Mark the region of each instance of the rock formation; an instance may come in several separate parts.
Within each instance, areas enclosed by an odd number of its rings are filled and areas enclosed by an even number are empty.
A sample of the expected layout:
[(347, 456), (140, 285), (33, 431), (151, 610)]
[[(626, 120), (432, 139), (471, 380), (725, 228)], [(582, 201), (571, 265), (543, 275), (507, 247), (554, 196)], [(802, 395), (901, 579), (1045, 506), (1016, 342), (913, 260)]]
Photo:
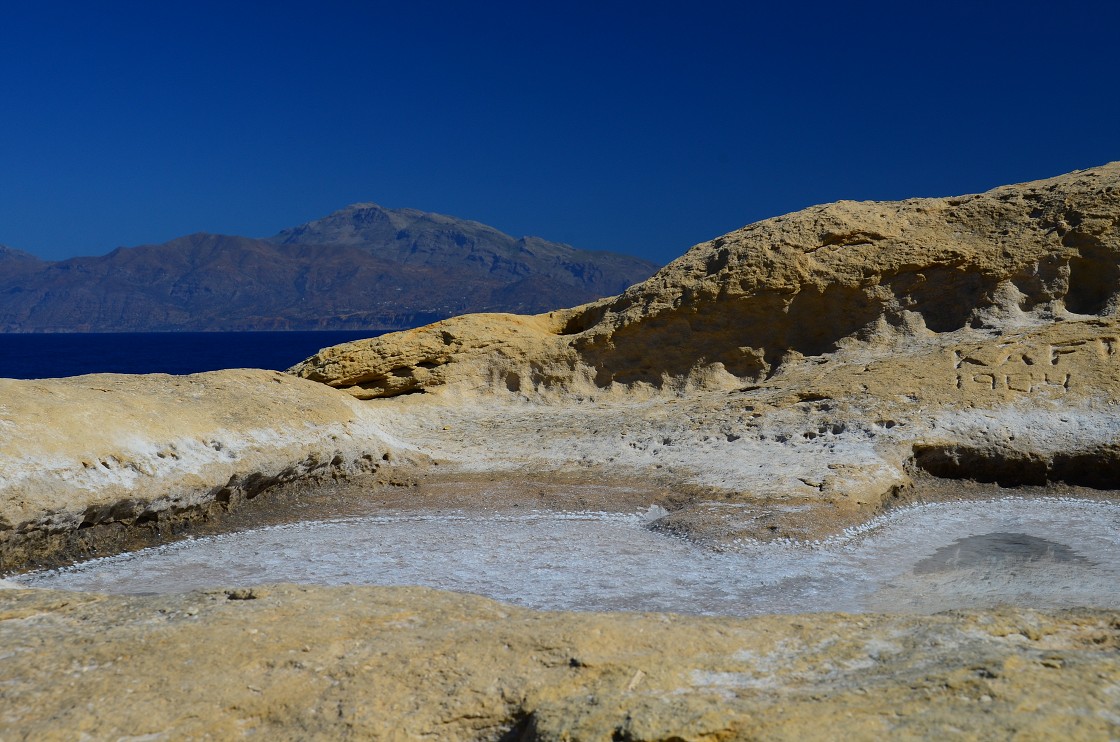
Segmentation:
[(1120, 162), (1102, 167), (971, 196), (886, 203), (838, 202), (759, 222), (696, 247), (646, 281), (611, 299), (534, 318), (465, 316), (412, 331), (332, 348), (294, 368), (296, 373), (370, 398), (452, 383), (502, 379), (524, 391), (564, 390), (582, 392), (649, 386), (677, 388), (693, 379), (699, 386), (757, 384), (791, 367), (861, 342), (866, 349), (926, 347), (942, 339), (952, 342), (960, 331), (975, 330), (978, 339), (1068, 320), (1103, 328), (1111, 322), (1120, 288), (1120, 237)]
[[(0, 385), (0, 567), (11, 573), (40, 560), (119, 550), (234, 506), (253, 495), (267, 501), (287, 484), (370, 472), (420, 480), (393, 501), (421, 500), (434, 484), (439, 506), (468, 507), (479, 483), (497, 479), (516, 506), (651, 506), (651, 528), (722, 548), (732, 539), (818, 539), (904, 502), (973, 496), (982, 482), (1109, 498), (1120, 488), (1120, 235), (1120, 163), (960, 198), (826, 205), (751, 225), (694, 249), (653, 277), (611, 299), (539, 315), (479, 314), (324, 350), (286, 375), (241, 370), (179, 378), (99, 376)], [(659, 615), (538, 613), (467, 596), (418, 589), (237, 587), (179, 595), (119, 597), (0, 589), (0, 643), (6, 653), (0, 719), (17, 739), (80, 731), (92, 737), (159, 735), (388, 738), (701, 740), (932, 737), (1112, 739), (1119, 735), (1120, 621), (1116, 611), (1043, 612), (1014, 608), (917, 616), (778, 616), (740, 620)], [(281, 241), (317, 240), (318, 226)], [(376, 497), (366, 488), (346, 491), (351, 498)], [(597, 486), (590, 505), (578, 485)]]
[[(974, 479), (1010, 485), (1062, 483), (1113, 490), (1120, 476), (1116, 315), (1120, 165), (1114, 164), (973, 196), (882, 204), (842, 202), (768, 220), (696, 247), (652, 278), (613, 299), (537, 316), (473, 315), (325, 350), (293, 369), (297, 375), (351, 392), (274, 375), (171, 377), (97, 377), (55, 382), (6, 382), (1, 413), (6, 431), (0, 501), (8, 549), (27, 533), (74, 532), (88, 522), (143, 523), (146, 504), (172, 496), (208, 502), (261, 465), (263, 481), (302, 469), (299, 461), (352, 462), (369, 452), (375, 461), (390, 447), (442, 462), (443, 476), (530, 469), (543, 475), (634, 482), (671, 511), (662, 525), (701, 538), (817, 537), (863, 520), (911, 496), (915, 478)], [(183, 438), (195, 413), (208, 415), (189, 439), (202, 447), (210, 473), (202, 477), (161, 450)], [(234, 460), (235, 441), (248, 434), (268, 463)], [(711, 502), (739, 502), (739, 519), (711, 518)], [(314, 454), (293, 441), (307, 424), (313, 428)], [(322, 432), (342, 430), (343, 452)], [(223, 430), (222, 451), (207, 446)], [(318, 239), (313, 230), (284, 239)], [(290, 432), (260, 439), (259, 430)]]
[(392, 439), (360, 405), (322, 386), (271, 371), (233, 370), (179, 377), (159, 374), (136, 376), (108, 374), (39, 381), (0, 380), (0, 572), (45, 559), (104, 553), (153, 542), (194, 520), (207, 517), (278, 486), (354, 475), (409, 461), (408, 451), (396, 451), (387, 441)]
[[(1109, 489), (1120, 485), (1120, 358), (1115, 296), (1120, 289), (1120, 163), (971, 196), (886, 203), (839, 202), (760, 222), (700, 246), (617, 298), (534, 317), (478, 314), (323, 350), (291, 371), (366, 399), (409, 395), (383, 410), (389, 425), (434, 456), (470, 468), (515, 468), (645, 472), (657, 480), (708, 489), (702, 499), (725, 498), (759, 507), (731, 537), (812, 537), (864, 519), (907, 496), (917, 474), (1015, 484), (1063, 483)], [(810, 505), (819, 514), (811, 518), (774, 517), (774, 502)], [(705, 518), (684, 508), (668, 520), (697, 527)], [(457, 432), (442, 435), (437, 419)]]
[(791, 740), (932, 738), (1107, 740), (1120, 730), (1115, 712), (1120, 684), (1120, 624), (1115, 613), (1082, 611), (1048, 614), (1020, 609), (945, 614), (933, 617), (818, 614), (735, 620), (662, 615), (538, 613), (470, 596), (417, 589), (276, 587), (136, 597), (0, 590), (0, 646), (4, 647), (4, 690), (0, 700), (6, 738), (40, 740), (79, 730), (95, 740), (126, 737), (308, 739), (312, 738), (486, 740)]

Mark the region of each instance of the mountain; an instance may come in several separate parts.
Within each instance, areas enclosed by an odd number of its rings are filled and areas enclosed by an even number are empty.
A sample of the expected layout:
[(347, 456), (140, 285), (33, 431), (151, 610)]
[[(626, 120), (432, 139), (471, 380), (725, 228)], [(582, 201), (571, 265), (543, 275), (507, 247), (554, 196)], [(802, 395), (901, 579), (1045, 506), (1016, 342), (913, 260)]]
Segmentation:
[[(475, 302), (491, 307), (490, 311), (507, 311), (514, 306), (533, 306), (529, 311), (546, 311), (563, 305), (561, 297), (582, 293), (599, 298), (616, 294), (653, 273), (658, 266), (636, 258), (608, 252), (583, 251), (536, 237), (514, 238), (482, 223), (410, 209), (386, 209), (371, 203), (354, 204), (324, 218), (283, 231), (269, 241), (286, 246), (351, 247), (415, 271), (454, 272), (454, 281), (468, 280), (491, 287), (488, 298), (478, 292)], [(448, 301), (457, 293), (447, 291)]]
[(465, 312), (496, 311), (535, 313), (616, 294), (653, 273), (657, 266), (637, 258), (605, 252), (589, 252), (534, 237), (515, 238), (480, 223), (408, 209), (388, 210), (372, 204), (357, 204), (266, 239), (198, 233), (160, 244), (118, 249), (106, 255), (47, 262), (10, 248), (0, 248), (0, 332), (92, 331), (352, 329), (391, 330), (414, 326)]
[(0, 270), (5, 272), (14, 271), (33, 270), (40, 267), (44, 264), (42, 260), (29, 253), (2, 245), (0, 245)]
[(4, 264), (8, 262), (41, 262), (39, 258), (29, 253), (9, 247), (4, 245), (0, 245), (0, 264)]

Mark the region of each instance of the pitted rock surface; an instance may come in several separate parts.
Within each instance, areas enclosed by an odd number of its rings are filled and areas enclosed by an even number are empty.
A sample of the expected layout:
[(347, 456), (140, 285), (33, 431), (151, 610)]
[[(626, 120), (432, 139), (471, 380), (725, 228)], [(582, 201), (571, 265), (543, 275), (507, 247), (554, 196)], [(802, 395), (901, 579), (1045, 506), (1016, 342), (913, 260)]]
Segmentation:
[(1113, 315), (1120, 286), (1118, 223), (1120, 219), (1120, 162), (971, 196), (891, 202), (838, 202), (759, 222), (697, 246), (653, 276), (615, 298), (533, 318), (504, 315), (467, 315), (415, 330), (329, 348), (294, 368), (293, 373), (350, 390), (359, 397), (378, 397), (455, 383), (532, 393), (740, 384), (764, 380), (780, 370), (856, 342), (888, 352), (968, 328), (995, 331), (1034, 327), (1061, 320)]
[[(360, 398), (395, 397), (378, 404), (392, 427), (433, 457), (471, 471), (530, 469), (646, 477), (695, 496), (678, 498), (670, 519), (676, 527), (757, 538), (815, 538), (856, 522), (906, 499), (917, 476), (1023, 485), (1068, 484), (1104, 490), (1120, 490), (1120, 322), (1115, 311), (1120, 282), (1120, 162), (971, 196), (883, 203), (839, 202), (760, 222), (701, 245), (615, 299), (540, 316), (470, 315), (411, 331), (325, 349), (291, 371), (345, 390)], [(711, 501), (757, 505), (756, 526), (731, 530), (709, 517)]]
[(737, 619), (707, 619), (669, 615), (540, 613), (469, 596), (415, 588), (324, 588), (276, 586), (249, 590), (219, 590), (171, 596), (120, 597), (0, 589), (0, 646), (4, 647), (5, 684), (0, 704), (6, 739), (45, 739), (80, 730), (93, 739), (146, 736), (156, 738), (385, 739), (664, 740), (942, 738), (1107, 740), (1120, 734), (1115, 708), (1120, 690), (1120, 617), (1114, 612), (1076, 611), (1050, 614), (1021, 609), (955, 613), (929, 617), (825, 614)]

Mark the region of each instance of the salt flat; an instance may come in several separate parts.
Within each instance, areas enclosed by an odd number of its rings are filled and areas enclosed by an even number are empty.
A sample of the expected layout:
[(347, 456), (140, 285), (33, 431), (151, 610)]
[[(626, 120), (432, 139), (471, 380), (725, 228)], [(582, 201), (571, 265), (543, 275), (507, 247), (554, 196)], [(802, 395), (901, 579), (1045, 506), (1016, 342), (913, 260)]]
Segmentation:
[(894, 611), (925, 612), (1016, 604), (1042, 609), (1082, 606), (1120, 609), (1120, 503), (1083, 500), (1002, 498), (979, 501), (930, 504), (899, 509), (822, 542), (732, 542), (716, 550), (658, 532), (652, 514), (542, 511), (485, 513), (416, 511), (291, 524), (188, 540), (15, 578), (15, 583), (29, 587), (140, 594), (277, 583), (336, 585), (424, 586), (476, 594), (540, 610), (647, 611), (743, 616), (777, 613)]

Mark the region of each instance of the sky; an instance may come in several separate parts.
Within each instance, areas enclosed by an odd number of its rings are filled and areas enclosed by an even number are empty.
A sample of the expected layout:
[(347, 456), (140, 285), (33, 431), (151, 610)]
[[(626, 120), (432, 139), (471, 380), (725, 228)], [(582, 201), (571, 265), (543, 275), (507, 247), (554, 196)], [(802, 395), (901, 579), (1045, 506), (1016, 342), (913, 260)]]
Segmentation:
[(318, 2), (64, 2), (0, 2), (0, 243), (51, 259), (104, 253), (118, 246), (157, 243), (198, 231), (264, 237), (359, 201), (414, 208), (478, 220), (516, 236), (535, 235), (583, 248), (613, 250), (667, 263), (692, 245), (760, 219), (832, 200), (956, 195), (1120, 160), (1120, 4), (1108, 2), (775, 3), (709, 2)]

